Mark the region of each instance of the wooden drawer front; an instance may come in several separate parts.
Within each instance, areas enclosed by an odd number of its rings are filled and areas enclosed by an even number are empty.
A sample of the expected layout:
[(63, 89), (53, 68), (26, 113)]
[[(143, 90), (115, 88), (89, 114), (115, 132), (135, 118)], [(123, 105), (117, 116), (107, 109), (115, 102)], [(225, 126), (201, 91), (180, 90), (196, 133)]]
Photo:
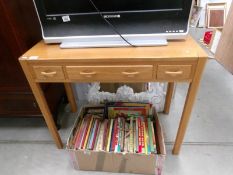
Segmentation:
[(125, 82), (134, 81), (139, 81), (152, 80), (153, 76), (153, 66), (151, 65), (137, 65), (117, 66), (109, 66), (105, 65), (107, 66), (67, 66), (66, 69), (68, 77), (71, 80), (79, 80), (88, 82), (89, 81), (100, 81), (104, 82), (120, 81), (122, 82), (127, 81)]
[(36, 79), (41, 80), (63, 80), (65, 79), (63, 71), (62, 66), (33, 66), (34, 71), (36, 76)]
[(187, 80), (191, 79), (192, 67), (192, 65), (158, 65), (157, 75), (157, 79), (160, 80)]

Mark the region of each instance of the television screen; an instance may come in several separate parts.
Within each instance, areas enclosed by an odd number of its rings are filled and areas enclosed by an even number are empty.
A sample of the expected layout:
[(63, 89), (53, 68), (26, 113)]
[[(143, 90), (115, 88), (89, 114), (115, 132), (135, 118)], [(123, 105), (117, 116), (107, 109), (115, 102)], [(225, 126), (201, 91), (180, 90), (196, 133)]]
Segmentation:
[[(143, 10), (143, 11), (147, 10), (151, 11), (152, 10), (156, 11), (157, 10), (172, 10), (170, 9), (178, 10), (182, 10), (182, 6), (183, 0), (92, 0), (97, 7), (101, 12), (114, 12), (119, 11), (117, 12), (128, 11), (138, 11)], [(96, 13), (95, 9), (92, 5), (89, 0), (43, 0), (45, 9), (46, 11), (46, 15), (52, 15), (80, 13)]]

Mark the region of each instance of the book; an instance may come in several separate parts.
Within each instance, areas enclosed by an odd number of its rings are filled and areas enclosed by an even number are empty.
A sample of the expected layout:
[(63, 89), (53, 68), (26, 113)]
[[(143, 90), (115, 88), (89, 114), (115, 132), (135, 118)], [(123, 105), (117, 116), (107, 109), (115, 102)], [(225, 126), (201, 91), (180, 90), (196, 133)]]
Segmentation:
[(79, 134), (80, 130), (83, 120), (84, 119), (80, 119), (77, 124), (76, 128), (75, 129), (75, 133), (73, 134), (72, 145), (75, 145), (75, 143)]
[(138, 153), (142, 153), (142, 138), (141, 125), (141, 118), (137, 118), (138, 122)]
[(81, 149), (82, 147), (82, 143), (84, 142), (85, 138), (84, 137), (86, 128), (88, 123), (88, 119), (86, 118), (84, 118), (84, 121), (80, 136), (80, 139), (78, 149)]
[(118, 133), (119, 127), (118, 125), (119, 121), (118, 119), (120, 118), (117, 118), (115, 119), (114, 120), (113, 135), (112, 136), (111, 151), (113, 151), (117, 152), (118, 142), (118, 135), (119, 131)]
[(137, 146), (136, 141), (137, 143), (136, 129), (136, 120), (134, 120), (133, 123), (133, 131), (134, 143), (133, 148), (135, 154), (137, 151)]
[(133, 117), (130, 117), (130, 125), (129, 129), (130, 135), (130, 140), (129, 138), (130, 142), (129, 145), (130, 143), (130, 148), (129, 152), (132, 153), (134, 152), (134, 140), (133, 125)]
[(97, 125), (97, 121), (95, 118), (92, 123), (92, 124), (89, 135), (88, 141), (86, 147), (86, 149), (91, 149), (92, 141), (93, 143), (94, 133), (95, 132)]
[(138, 149), (139, 142), (138, 139), (139, 138), (138, 135), (139, 130), (138, 125), (138, 118), (136, 118), (135, 123), (135, 136), (136, 144), (135, 151), (137, 154), (139, 150)]
[(151, 119), (149, 118), (147, 118), (148, 127), (148, 131), (149, 141), (150, 152), (154, 152), (153, 136), (152, 132)]
[(111, 119), (110, 120), (109, 129), (107, 139), (108, 140), (107, 143), (106, 151), (110, 151), (111, 138), (112, 134), (113, 122), (115, 120)]
[(129, 124), (128, 122), (125, 122), (125, 126), (124, 141), (124, 152), (129, 152), (130, 150), (130, 130), (129, 127), (130, 129)]
[(87, 142), (91, 127), (93, 119), (92, 115), (91, 117), (88, 117), (88, 119), (87, 124), (85, 128), (84, 135), (81, 146), (81, 149), (85, 149), (86, 147)]
[(147, 139), (146, 126), (145, 122), (146, 123), (147, 122), (143, 121), (143, 125), (144, 137), (144, 145), (143, 143), (144, 147), (144, 153), (147, 154), (148, 154), (148, 150)]
[(95, 119), (94, 118), (92, 123), (91, 123), (89, 135), (87, 135), (88, 139), (87, 140), (86, 147), (83, 149), (89, 149), (89, 146), (91, 141), (93, 137), (93, 132), (95, 125), (94, 127), (95, 123)]
[(156, 139), (155, 134), (154, 125), (152, 121), (151, 123), (152, 130), (153, 144), (154, 148), (154, 152), (157, 153)]
[(125, 131), (125, 118), (121, 118), (122, 125), (121, 130), (121, 141), (120, 143), (121, 151), (125, 150), (124, 149), (124, 145)]
[(93, 140), (92, 140), (90, 149), (93, 150), (95, 145), (96, 145), (97, 139), (97, 135), (99, 131), (100, 126), (100, 122), (97, 118), (96, 123), (96, 127), (94, 131), (94, 135)]
[(104, 130), (104, 123), (105, 125), (104, 121), (100, 123), (99, 131), (97, 135), (97, 139), (96, 144), (94, 149), (97, 151), (102, 151), (103, 149), (103, 144)]
[(103, 150), (107, 151), (108, 136), (109, 132), (108, 134), (109, 131), (109, 127), (110, 123), (109, 121), (111, 120), (106, 119), (105, 121), (104, 130), (103, 145)]
[[(151, 105), (140, 104), (139, 102), (139, 106), (131, 106), (127, 103), (131, 107), (125, 106), (124, 111), (129, 111), (124, 113), (117, 113), (122, 110), (121, 106), (117, 106), (116, 111), (114, 118), (107, 119), (103, 119), (101, 116), (101, 110), (93, 108), (86, 113), (84, 117), (80, 119), (73, 133), (73, 137), (70, 142), (73, 146), (74, 149), (84, 149), (100, 151), (117, 152), (115, 153), (121, 152), (134, 153), (147, 154), (156, 153), (156, 139), (155, 135), (154, 124), (152, 120), (149, 115), (143, 115), (142, 111), (143, 111)], [(138, 110), (142, 112), (133, 113)], [(131, 108), (133, 112), (130, 111), (130, 107)], [(107, 109), (103, 110), (106, 111)]]
[(144, 130), (144, 121), (142, 120), (140, 120), (140, 125), (141, 139), (141, 153), (145, 153), (145, 143)]
[(81, 119), (81, 123), (79, 127), (78, 132), (76, 132), (75, 141), (74, 145), (74, 149), (78, 149), (79, 147), (80, 142), (81, 138), (82, 130), (83, 132), (84, 123), (84, 119)]

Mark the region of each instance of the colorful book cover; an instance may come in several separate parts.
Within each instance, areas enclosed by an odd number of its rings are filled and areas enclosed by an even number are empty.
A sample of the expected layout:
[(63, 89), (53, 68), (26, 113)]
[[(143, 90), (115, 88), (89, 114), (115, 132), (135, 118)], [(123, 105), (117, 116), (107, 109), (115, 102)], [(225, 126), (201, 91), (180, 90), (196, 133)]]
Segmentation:
[(134, 103), (136, 102), (110, 102), (106, 104), (106, 111), (108, 114), (108, 108), (111, 107), (130, 107), (128, 108), (133, 107), (142, 107), (146, 109), (146, 114), (143, 116), (152, 116), (152, 104), (148, 103), (138, 102)]
[(146, 116), (147, 112), (146, 108), (144, 107), (139, 107), (141, 106), (137, 107), (128, 107), (124, 106), (122, 107), (108, 107), (108, 118), (114, 118), (118, 116), (123, 114), (127, 116), (128, 115), (141, 115)]

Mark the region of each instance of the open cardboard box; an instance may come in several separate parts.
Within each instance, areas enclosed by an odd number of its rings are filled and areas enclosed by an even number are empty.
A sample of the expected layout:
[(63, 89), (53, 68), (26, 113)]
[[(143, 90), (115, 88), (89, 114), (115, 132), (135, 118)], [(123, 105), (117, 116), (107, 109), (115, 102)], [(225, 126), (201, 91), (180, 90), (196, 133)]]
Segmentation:
[(157, 143), (158, 141), (157, 148), (157, 154), (150, 154), (150, 155), (134, 153), (119, 153), (102, 151), (84, 150), (76, 150), (71, 147), (72, 139), (73, 139), (78, 121), (82, 118), (86, 107), (94, 107), (92, 106), (84, 106), (81, 110), (75, 123), (70, 135), (68, 139), (66, 148), (70, 155), (72, 163), (75, 169), (79, 170), (94, 171), (105, 171), (110, 172), (129, 173), (148, 174), (152, 174), (161, 175), (164, 162), (166, 153), (164, 141), (163, 134), (157, 115), (154, 109), (155, 124), (156, 136)]

